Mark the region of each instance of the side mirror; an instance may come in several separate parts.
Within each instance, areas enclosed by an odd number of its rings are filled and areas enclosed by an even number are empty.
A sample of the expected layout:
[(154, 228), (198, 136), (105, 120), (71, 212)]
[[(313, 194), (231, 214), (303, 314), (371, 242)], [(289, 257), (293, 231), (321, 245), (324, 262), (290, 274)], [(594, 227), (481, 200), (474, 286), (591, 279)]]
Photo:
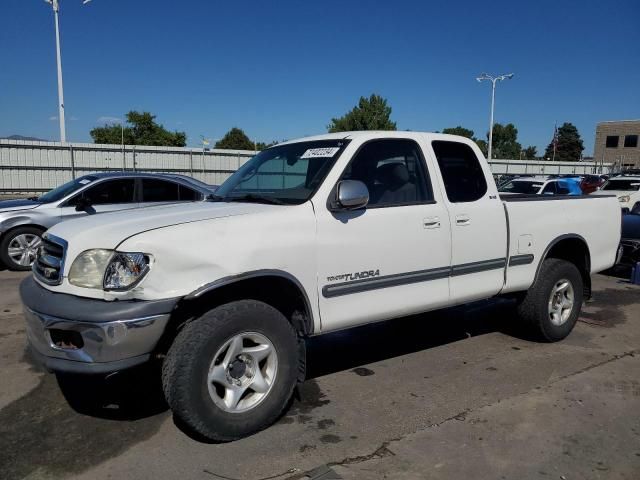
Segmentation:
[(338, 209), (353, 210), (366, 207), (369, 201), (369, 192), (367, 187), (363, 182), (356, 180), (342, 180), (337, 187), (337, 205)]
[(86, 211), (91, 207), (90, 202), (85, 198), (84, 197), (80, 197), (77, 202), (75, 208), (75, 210), (79, 212)]

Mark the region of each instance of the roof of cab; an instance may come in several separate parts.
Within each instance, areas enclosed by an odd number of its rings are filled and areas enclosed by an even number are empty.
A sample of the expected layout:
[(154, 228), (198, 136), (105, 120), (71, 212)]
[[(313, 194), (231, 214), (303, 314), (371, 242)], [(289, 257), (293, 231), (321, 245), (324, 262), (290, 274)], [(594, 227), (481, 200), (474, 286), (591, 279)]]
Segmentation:
[(330, 140), (341, 139), (360, 139), (391, 138), (401, 138), (420, 139), (428, 141), (435, 140), (443, 140), (456, 141), (475, 145), (475, 142), (465, 137), (439, 133), (408, 131), (387, 131), (371, 130), (369, 131), (354, 131), (331, 133), (299, 138), (279, 143), (279, 145), (310, 141)]

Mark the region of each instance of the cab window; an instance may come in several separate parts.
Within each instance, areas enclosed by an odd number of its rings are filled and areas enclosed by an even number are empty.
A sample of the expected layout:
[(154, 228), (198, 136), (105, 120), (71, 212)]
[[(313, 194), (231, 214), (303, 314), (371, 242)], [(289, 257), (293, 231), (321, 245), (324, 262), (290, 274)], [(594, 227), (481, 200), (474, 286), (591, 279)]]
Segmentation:
[(488, 189), (483, 169), (476, 155), (470, 146), (460, 142), (444, 141), (433, 141), (432, 145), (443, 179), (447, 196), (450, 202), (454, 203), (471, 202), (478, 200), (484, 196)]
[(384, 207), (425, 203), (433, 200), (430, 185), (423, 160), (418, 146), (413, 140), (399, 139), (372, 140), (362, 146), (349, 165), (342, 176), (342, 180), (358, 180), (364, 183), (368, 188), (370, 197), (368, 207)]

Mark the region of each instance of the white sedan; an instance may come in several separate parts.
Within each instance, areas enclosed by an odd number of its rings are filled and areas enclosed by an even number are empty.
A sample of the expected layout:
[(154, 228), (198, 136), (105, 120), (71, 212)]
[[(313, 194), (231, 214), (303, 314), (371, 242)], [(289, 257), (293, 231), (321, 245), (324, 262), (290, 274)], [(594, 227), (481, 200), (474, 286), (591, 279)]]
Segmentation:
[(608, 195), (615, 194), (620, 204), (621, 208), (625, 209), (632, 210), (640, 205), (640, 176), (622, 176), (612, 178), (600, 189), (592, 194), (595, 195)]

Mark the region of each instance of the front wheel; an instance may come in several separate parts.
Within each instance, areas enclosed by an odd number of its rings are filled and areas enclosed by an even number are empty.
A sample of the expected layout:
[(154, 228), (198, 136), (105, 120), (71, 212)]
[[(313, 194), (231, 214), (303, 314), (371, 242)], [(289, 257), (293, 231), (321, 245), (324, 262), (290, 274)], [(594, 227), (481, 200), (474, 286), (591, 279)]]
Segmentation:
[(34, 227), (20, 227), (6, 233), (0, 242), (0, 259), (9, 270), (20, 271), (30, 270), (33, 263), (37, 255), (37, 250), (41, 243), (41, 238), (43, 231)]
[(264, 303), (251, 300), (243, 300), (229, 303), (216, 308), (186, 325), (177, 336), (164, 361), (162, 377), (165, 397), (175, 416), (194, 433), (214, 441), (230, 441), (243, 437), (267, 427), (278, 418), (291, 398), (297, 379), (299, 358), (298, 338), (290, 323), (279, 311)]
[(518, 314), (529, 334), (542, 341), (553, 342), (561, 340), (568, 336), (576, 324), (583, 302), (583, 282), (581, 274), (575, 265), (563, 260), (551, 258), (544, 260), (536, 280), (517, 307)]

